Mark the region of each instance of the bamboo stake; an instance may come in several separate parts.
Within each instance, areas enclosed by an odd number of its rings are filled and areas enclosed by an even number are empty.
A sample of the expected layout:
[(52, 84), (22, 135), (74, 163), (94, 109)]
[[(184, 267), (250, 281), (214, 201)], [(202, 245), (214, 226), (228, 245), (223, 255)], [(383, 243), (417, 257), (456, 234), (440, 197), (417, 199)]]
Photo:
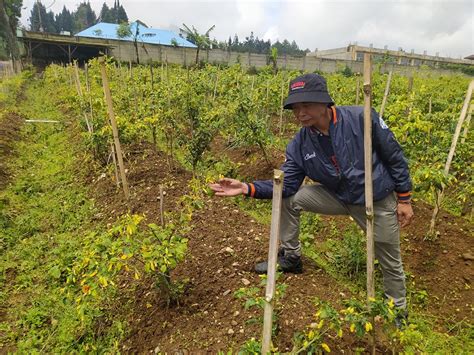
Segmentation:
[(213, 103), (215, 100), (217, 92), (218, 82), (219, 76), (217, 72), (215, 79), (215, 82), (213, 94)]
[(153, 66), (151, 61), (150, 63), (150, 67), (151, 83), (151, 88), (153, 92), (154, 89), (154, 79)]
[(408, 78), (408, 93), (409, 95), (412, 91), (413, 89), (414, 79), (413, 74), (412, 72)]
[(83, 113), (87, 128), (89, 133), (91, 134), (92, 132), (92, 127), (87, 116), (87, 114), (83, 109), (83, 104), (84, 98), (80, 80), (79, 71), (77, 63), (75, 60), (74, 65), (75, 79), (77, 92), (79, 97), (81, 101), (81, 110)]
[(126, 200), (130, 199), (129, 198), (129, 189), (125, 173), (122, 151), (119, 139), (118, 129), (114, 114), (111, 94), (108, 80), (106, 71), (105, 60), (102, 56), (100, 60), (103, 85), (104, 93), (107, 105), (108, 113), (110, 121), (112, 128), (115, 147), (117, 153), (117, 157), (120, 173), (122, 184)]
[(159, 186), (160, 200), (160, 217), (161, 225), (164, 229), (165, 226), (164, 217), (164, 208), (163, 210), (164, 202), (164, 197), (163, 186), (161, 185)]
[[(366, 216), (367, 254), (367, 301), (369, 307), (369, 301), (375, 297), (374, 266), (375, 257), (374, 252), (374, 222), (373, 199), (372, 163), (372, 130), (371, 107), (372, 92), (371, 75), (371, 55), (368, 53), (364, 53), (364, 83), (363, 87), (364, 95), (364, 151), (365, 173), (365, 194)], [(370, 341), (372, 350), (372, 354), (375, 354), (375, 332), (373, 332)], [(372, 318), (372, 324), (375, 324)]]
[(277, 261), (278, 243), (280, 236), (280, 222), (281, 214), (282, 194), (284, 175), (284, 171), (274, 169), (273, 188), (272, 215), (269, 249), (265, 303), (264, 312), (264, 320), (262, 342), (262, 354), (268, 354), (271, 350), (271, 343), (273, 319), (273, 303), (275, 294)]
[(282, 134), (283, 118), (283, 109), (284, 91), (284, 84), (285, 82), (284, 77), (282, 74), (281, 91), (280, 110), (279, 128), (279, 132), (280, 136)]
[(270, 80), (268, 80), (266, 84), (266, 93), (265, 104), (266, 116), (268, 116), (269, 112), (268, 113), (269, 104), (268, 100), (269, 96), (269, 88)]
[(88, 65), (89, 64), (85, 63), (85, 75), (86, 87), (86, 91), (88, 95), (89, 99), (89, 114), (91, 126), (91, 131), (92, 133), (94, 129), (93, 126), (93, 108), (91, 90), (91, 85), (89, 79), (89, 72)]
[(462, 136), (461, 144), (464, 144), (465, 140), (466, 140), (468, 131), (470, 124), (472, 113), (474, 109), (474, 105), (472, 103), (470, 106), (469, 112), (467, 117), (465, 127)]
[(74, 63), (74, 70), (75, 78), (76, 88), (79, 96), (82, 98), (83, 95), (81, 86), (80, 82), (79, 73), (77, 62), (76, 60)]
[(111, 145), (112, 158), (114, 166), (114, 170), (116, 182), (117, 188), (120, 184), (119, 174), (117, 164), (116, 154), (114, 146), (114, 145), (111, 141), (110, 145)]
[[(448, 176), (449, 171), (455, 151), (458, 139), (459, 138), (462, 126), (466, 117), (473, 90), (474, 90), (474, 80), (472, 80), (469, 85), (464, 102), (458, 122), (453, 137), (450, 149), (445, 166), (444, 171), (444, 175)], [(440, 209), (443, 196), (444, 192), (444, 188), (437, 191), (436, 202), (432, 217), (430, 224), (430, 228), (428, 234), (429, 238), (435, 238), (435, 229), (436, 219)]]
[(429, 109), (428, 111), (430, 111), (427, 113), (431, 114), (432, 112), (432, 97), (430, 97), (429, 100)]
[(393, 71), (390, 71), (388, 77), (387, 81), (383, 98), (379, 114), (381, 118), (383, 115), (385, 108), (387, 99), (389, 92), (392, 76)]

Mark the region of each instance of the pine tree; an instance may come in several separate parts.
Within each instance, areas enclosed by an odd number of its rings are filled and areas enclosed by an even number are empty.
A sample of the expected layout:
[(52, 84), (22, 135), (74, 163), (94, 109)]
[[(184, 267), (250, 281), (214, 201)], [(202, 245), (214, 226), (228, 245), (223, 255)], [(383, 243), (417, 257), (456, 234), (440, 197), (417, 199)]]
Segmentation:
[(31, 11), (31, 14), (29, 19), (30, 25), (30, 29), (31, 31), (40, 32), (45, 31), (46, 10), (44, 5), (39, 2), (35, 2)]
[(74, 31), (79, 32), (85, 29), (90, 27), (96, 23), (97, 19), (95, 12), (92, 9), (89, 2), (80, 3), (76, 11), (73, 16), (74, 18)]
[(114, 19), (110, 16), (112, 15), (109, 8), (105, 2), (104, 1), (99, 17), (100, 21), (103, 22), (110, 23), (114, 23), (113, 20)]
[(17, 61), (19, 57), (19, 51), (16, 38), (16, 32), (15, 30), (18, 24), (18, 21), (21, 15), (22, 0), (0, 0), (0, 42), (4, 41), (5, 45), (6, 52), (5, 54), (7, 58), (11, 55), (13, 62), (14, 67), (17, 68)]
[(62, 30), (64, 31), (68, 31), (71, 33), (73, 32), (74, 22), (71, 12), (64, 7), (62, 13), (63, 21), (62, 26)]
[(117, 9), (117, 23), (121, 23), (126, 22), (128, 23), (128, 17), (125, 10), (122, 5), (119, 5)]
[(62, 12), (55, 16), (56, 28), (58, 32), (65, 31), (67, 31), (71, 33), (73, 32), (73, 18), (71, 14), (64, 5)]
[(59, 32), (56, 26), (55, 17), (53, 12), (51, 11), (50, 11), (46, 14), (45, 23), (45, 29), (44, 27), (45, 32), (50, 33), (59, 33)]

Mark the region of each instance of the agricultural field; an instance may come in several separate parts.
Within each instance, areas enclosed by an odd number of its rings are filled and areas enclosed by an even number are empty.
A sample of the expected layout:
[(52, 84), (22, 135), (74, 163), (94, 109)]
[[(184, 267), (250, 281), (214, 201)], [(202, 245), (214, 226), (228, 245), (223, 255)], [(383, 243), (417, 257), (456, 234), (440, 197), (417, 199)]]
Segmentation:
[[(267, 258), (272, 202), (239, 197), (224, 199), (215, 197), (207, 185), (223, 176), (249, 181), (271, 178), (274, 169), (283, 164), (286, 145), (300, 127), (290, 113), (281, 109), (290, 79), (301, 73), (296, 71), (244, 70), (238, 65), (230, 67), (205, 66), (186, 68), (164, 64), (129, 66), (107, 59), (104, 64), (92, 59), (85, 67), (51, 65), (39, 74), (28, 71), (0, 82), (0, 330), (1, 353), (201, 353), (260, 353), (265, 281), (253, 272), (254, 263)], [(407, 280), (410, 325), (398, 330), (393, 324), (394, 306), (382, 299), (380, 271), (376, 268), (376, 295), (368, 312), (366, 305), (366, 266), (365, 235), (350, 218), (303, 214), (300, 237), (303, 245), (304, 274), (278, 274), (273, 334), (274, 353), (365, 353), (374, 338), (377, 352), (468, 354), (474, 353), (473, 307), (474, 255), (473, 232), (473, 135), (464, 124), (448, 175), (443, 171), (470, 80), (463, 76), (436, 77), (423, 69), (410, 78), (393, 74), (383, 116), (408, 157), (414, 188), (415, 222), (402, 230), (402, 252)], [(363, 105), (362, 77), (347, 71), (324, 75), (336, 105)], [(388, 76), (373, 70), (373, 108), (380, 110)], [(103, 69), (110, 85), (111, 101), (119, 132), (115, 137), (104, 95)], [(442, 188), (444, 195), (434, 231), (429, 232), (437, 191)], [(24, 120), (45, 120), (54, 122), (28, 122)], [(119, 172), (123, 155), (124, 173)]]

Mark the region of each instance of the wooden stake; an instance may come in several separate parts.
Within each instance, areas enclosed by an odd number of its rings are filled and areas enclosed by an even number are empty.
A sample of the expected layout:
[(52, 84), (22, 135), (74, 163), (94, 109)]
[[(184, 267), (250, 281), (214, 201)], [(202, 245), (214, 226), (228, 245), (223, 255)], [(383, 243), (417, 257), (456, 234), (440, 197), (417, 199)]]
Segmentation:
[(275, 293), (278, 246), (280, 230), (281, 207), (282, 201), (282, 194), (284, 175), (284, 171), (274, 169), (273, 188), (272, 215), (269, 250), (265, 301), (263, 333), (262, 340), (262, 354), (268, 354), (271, 350), (271, 343), (273, 320), (273, 304)]
[(361, 77), (357, 76), (356, 83), (356, 96), (355, 105), (357, 106), (359, 104), (360, 88), (360, 78)]
[(108, 80), (106, 71), (105, 60), (102, 56), (99, 60), (101, 66), (101, 70), (103, 85), (104, 93), (107, 105), (108, 113), (110, 121), (112, 128), (114, 141), (120, 173), (123, 188), (126, 200), (130, 199), (129, 198), (129, 189), (125, 173), (122, 151), (119, 139), (118, 129), (114, 114), (111, 94)]
[(392, 71), (390, 71), (388, 77), (387, 81), (383, 98), (379, 114), (381, 118), (383, 115), (386, 104), (387, 99), (389, 92), (392, 76)]
[[(367, 302), (369, 307), (370, 299), (375, 298), (374, 265), (375, 258), (374, 247), (374, 222), (373, 199), (372, 163), (372, 129), (371, 106), (372, 93), (371, 74), (371, 55), (368, 53), (364, 53), (364, 83), (363, 87), (364, 95), (364, 151), (365, 173), (365, 194), (366, 216), (367, 254)], [(372, 350), (372, 354), (375, 354), (375, 331), (373, 331), (370, 341)], [(375, 325), (373, 318), (371, 323)]]
[(432, 97), (430, 97), (429, 100), (429, 109), (428, 111), (430, 111), (427, 113), (431, 114), (432, 112)]
[[(473, 90), (474, 90), (474, 80), (472, 80), (469, 85), (464, 102), (458, 122), (453, 137), (450, 149), (445, 166), (444, 171), (444, 175), (448, 176), (449, 171), (455, 151), (458, 139), (459, 138), (462, 126), (466, 117)], [(437, 191), (436, 202), (432, 217), (430, 224), (430, 228), (428, 234), (428, 238), (435, 238), (435, 230), (436, 218), (439, 212), (444, 192), (444, 188), (442, 188)]]
[(372, 173), (372, 130), (371, 107), (371, 97), (372, 93), (371, 80), (371, 59), (370, 54), (366, 53), (364, 55), (364, 83), (363, 87), (364, 93), (364, 153), (365, 167), (365, 193), (366, 205), (367, 227), (367, 297), (375, 297), (374, 280), (373, 276), (374, 270), (374, 252), (373, 229), (373, 196)]
[(164, 208), (163, 210), (164, 202), (164, 197), (163, 186), (161, 185), (159, 186), (160, 200), (160, 217), (161, 225), (164, 229), (165, 226), (164, 217)]

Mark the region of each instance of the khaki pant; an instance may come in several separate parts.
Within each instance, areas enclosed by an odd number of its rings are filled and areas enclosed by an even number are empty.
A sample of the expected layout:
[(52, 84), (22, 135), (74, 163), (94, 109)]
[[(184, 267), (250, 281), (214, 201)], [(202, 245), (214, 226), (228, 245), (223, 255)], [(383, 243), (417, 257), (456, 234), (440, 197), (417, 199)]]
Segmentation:
[[(280, 231), (281, 247), (285, 250), (285, 254), (301, 255), (301, 246), (299, 240), (299, 220), (301, 211), (308, 211), (320, 214), (333, 215), (350, 215), (365, 232), (366, 224), (366, 213), (364, 205), (352, 205), (343, 203), (331, 192), (321, 185), (308, 185), (302, 187), (296, 194), (288, 198), (283, 199)], [(382, 200), (374, 202), (374, 225), (375, 255), (382, 269), (385, 296), (393, 299), (397, 307), (406, 307), (406, 297), (405, 276), (402, 263), (400, 249), (399, 227), (396, 210), (397, 206), (395, 194), (391, 194)]]

